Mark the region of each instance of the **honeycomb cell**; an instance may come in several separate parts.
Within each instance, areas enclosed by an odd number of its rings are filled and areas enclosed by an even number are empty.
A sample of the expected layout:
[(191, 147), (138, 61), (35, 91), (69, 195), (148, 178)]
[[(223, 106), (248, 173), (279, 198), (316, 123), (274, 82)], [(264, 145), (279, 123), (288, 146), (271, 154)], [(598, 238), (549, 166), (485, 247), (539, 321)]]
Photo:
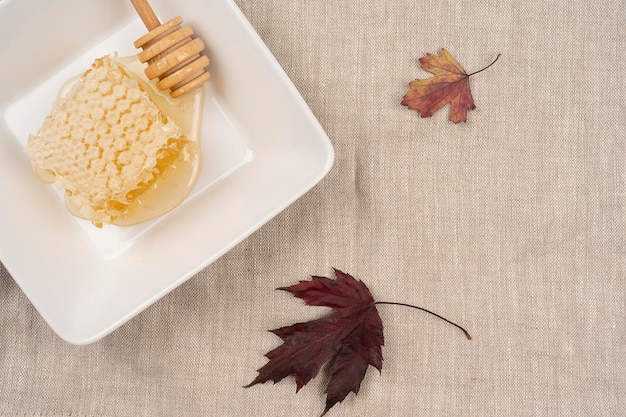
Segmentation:
[(133, 125), (135, 119), (133, 117), (130, 113), (126, 113), (122, 114), (120, 119), (119, 124), (125, 128), (127, 128)]
[(124, 127), (118, 124), (119, 125), (115, 125), (110, 128), (110, 134), (114, 137), (121, 137), (125, 136), (125, 131)]
[(141, 92), (136, 89), (130, 89), (127, 91), (126, 98), (132, 102), (130, 103), (135, 103), (141, 100)]
[(90, 117), (91, 121), (96, 121), (100, 120), (104, 118), (104, 109), (98, 106), (92, 106), (90, 113)]
[(138, 119), (140, 120), (136, 120), (134, 125), (139, 132), (146, 130), (149, 126), (149, 121), (146, 119)]
[(121, 115), (119, 112), (114, 109), (112, 109), (105, 115), (105, 119), (108, 124), (112, 126), (116, 125), (119, 123)]
[(99, 93), (104, 96), (110, 94), (112, 89), (112, 85), (111, 82), (107, 81), (104, 81), (99, 84), (98, 89)]
[(115, 107), (116, 101), (114, 97), (110, 95), (109, 96), (105, 96), (100, 98), (100, 104), (103, 110), (108, 111), (109, 111)]
[(125, 113), (129, 111), (131, 104), (130, 100), (126, 99), (122, 98), (119, 98), (115, 108), (121, 113)]

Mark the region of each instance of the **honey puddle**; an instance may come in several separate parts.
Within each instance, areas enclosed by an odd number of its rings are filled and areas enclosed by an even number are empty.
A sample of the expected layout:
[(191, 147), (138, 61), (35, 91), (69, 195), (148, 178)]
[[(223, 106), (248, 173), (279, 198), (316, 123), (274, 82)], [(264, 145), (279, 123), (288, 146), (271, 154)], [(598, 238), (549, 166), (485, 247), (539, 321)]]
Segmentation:
[[(143, 74), (145, 65), (138, 60), (136, 56), (117, 58), (131, 77), (138, 81), (163, 113), (167, 115), (181, 127), (188, 141), (187, 145), (167, 171), (154, 183), (137, 197), (120, 216), (115, 219), (112, 224), (123, 226), (134, 225), (162, 216), (180, 205), (190, 192), (195, 184), (201, 169), (200, 134), (203, 100), (204, 102), (204, 86), (178, 99), (173, 99), (165, 92), (159, 91), (154, 82), (148, 82)], [(68, 210), (76, 217), (85, 218), (80, 212), (81, 204), (66, 194), (65, 201)], [(54, 172), (34, 168), (35, 175), (42, 181), (47, 183), (54, 182)], [(80, 79), (80, 75), (70, 79), (62, 88), (58, 96), (63, 97), (69, 92), (74, 84)]]

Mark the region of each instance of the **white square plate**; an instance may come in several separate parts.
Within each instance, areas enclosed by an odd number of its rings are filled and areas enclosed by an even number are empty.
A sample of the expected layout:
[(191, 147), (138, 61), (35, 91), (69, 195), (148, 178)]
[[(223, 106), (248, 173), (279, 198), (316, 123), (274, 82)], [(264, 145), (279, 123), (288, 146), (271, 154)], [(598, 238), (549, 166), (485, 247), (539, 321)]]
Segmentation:
[(68, 214), (58, 190), (35, 179), (23, 149), (29, 134), (37, 131), (65, 80), (86, 70), (94, 58), (116, 52), (121, 56), (137, 54), (132, 42), (147, 32), (128, 0), (1, 0), (0, 5), (0, 71), (2, 90), (0, 101), (0, 171), (0, 260), (45, 320), (60, 337), (73, 344), (88, 344), (104, 337), (225, 253), (310, 189), (325, 176), (332, 166), (334, 155), (330, 141), (296, 89), (232, 0), (150, 1), (163, 22), (179, 14), (206, 43), (212, 77), (206, 90), (202, 127), (203, 172), (190, 196), (177, 209), (154, 221), (131, 227), (106, 226), (101, 230)]

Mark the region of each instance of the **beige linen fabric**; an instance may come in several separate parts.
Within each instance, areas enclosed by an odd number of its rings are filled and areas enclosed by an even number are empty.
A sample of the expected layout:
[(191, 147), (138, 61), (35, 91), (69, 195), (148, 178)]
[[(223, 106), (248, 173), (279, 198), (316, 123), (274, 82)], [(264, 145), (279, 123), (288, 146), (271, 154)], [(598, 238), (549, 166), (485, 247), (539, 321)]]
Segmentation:
[[(370, 367), (358, 396), (351, 395), (328, 416), (626, 416), (626, 268), (625, 179), (626, 15), (623, 1), (512, 1), (236, 0), (240, 7), (298, 88), (329, 135), (337, 152), (335, 166), (319, 185), (222, 258), (100, 342), (82, 347), (67, 345), (50, 330), (2, 266), (0, 272), (0, 416), (317, 416), (323, 410), (325, 376), (320, 376), (296, 394), (293, 379), (243, 389), (266, 361), (263, 355), (280, 341), (266, 330), (323, 315), (325, 308), (305, 307), (301, 301), (272, 289), (308, 278), (309, 274), (330, 275), (334, 266), (363, 279), (377, 299), (412, 303), (427, 307), (465, 326), (475, 338), (468, 342), (457, 329), (417, 311), (390, 306), (379, 307), (386, 328), (382, 375)], [(416, 66), (418, 57), (446, 47), (470, 73), (503, 54), (492, 68), (470, 79), (477, 108), (469, 113), (469, 123), (457, 125), (448, 122), (447, 108), (426, 120), (399, 104), (409, 81), (430, 76)]]

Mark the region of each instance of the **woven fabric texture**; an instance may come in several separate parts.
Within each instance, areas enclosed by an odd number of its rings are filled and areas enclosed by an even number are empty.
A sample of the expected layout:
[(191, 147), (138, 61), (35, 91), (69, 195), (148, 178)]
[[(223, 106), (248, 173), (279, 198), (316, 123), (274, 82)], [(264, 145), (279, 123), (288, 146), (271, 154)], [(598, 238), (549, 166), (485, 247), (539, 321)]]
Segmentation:
[[(383, 373), (369, 368), (360, 391), (332, 409), (327, 416), (626, 416), (626, 105), (626, 17), (624, 1), (402, 0), (235, 0), (294, 83), (330, 137), (337, 155), (332, 171), (317, 186), (220, 259), (104, 339), (88, 346), (71, 346), (54, 334), (1, 265), (0, 275), (0, 416), (317, 416), (323, 411), (326, 376), (321, 375), (296, 394), (293, 378), (244, 389), (267, 359), (263, 355), (281, 341), (266, 330), (321, 316), (328, 310), (309, 306), (275, 288), (317, 275), (330, 275), (334, 266), (364, 280), (376, 299), (418, 304), (461, 324), (474, 336), (470, 342), (456, 329), (428, 315), (402, 307), (379, 306), (385, 329)], [(426, 120), (399, 104), (411, 80), (431, 76), (418, 67), (418, 58), (446, 47), (470, 73), (503, 54), (495, 65), (470, 80), (477, 109), (469, 112), (467, 124), (449, 123), (447, 107)]]

